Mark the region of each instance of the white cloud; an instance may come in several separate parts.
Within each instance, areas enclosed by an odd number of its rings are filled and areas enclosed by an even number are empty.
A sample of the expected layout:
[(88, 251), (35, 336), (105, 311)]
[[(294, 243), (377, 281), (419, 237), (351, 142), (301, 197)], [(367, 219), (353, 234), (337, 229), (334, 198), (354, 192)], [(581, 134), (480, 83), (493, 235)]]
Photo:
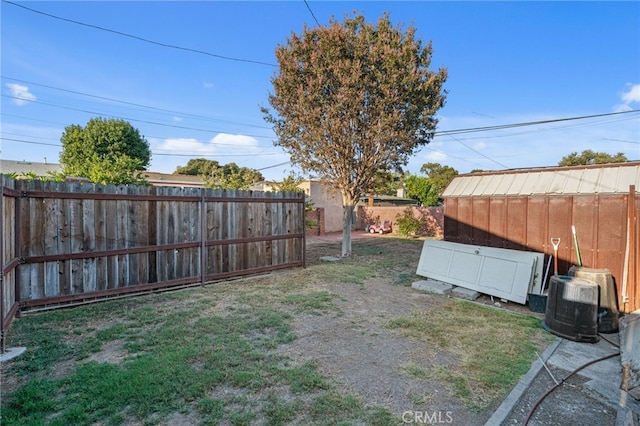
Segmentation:
[(170, 138), (164, 140), (157, 145), (156, 151), (163, 153), (170, 153), (167, 151), (172, 151), (178, 154), (193, 154), (194, 156), (201, 155), (213, 155), (215, 152), (215, 148), (209, 144), (205, 144), (193, 138)]
[(210, 89), (214, 87), (214, 83), (208, 82), (203, 82), (203, 87), (206, 89)]
[(6, 86), (10, 89), (11, 95), (15, 98), (11, 101), (16, 105), (21, 106), (31, 101), (34, 101), (38, 98), (30, 92), (28, 87), (20, 84), (14, 83), (7, 83)]
[(220, 133), (210, 140), (212, 144), (216, 144), (232, 146), (237, 147), (249, 147), (253, 148), (258, 146), (258, 142), (255, 138), (245, 135)]
[(191, 154), (195, 157), (199, 155), (205, 155), (210, 156), (214, 155), (243, 154), (249, 154), (255, 151), (258, 147), (258, 142), (255, 138), (248, 136), (219, 133), (207, 143), (201, 142), (194, 138), (171, 138), (158, 141), (154, 141), (152, 148), (158, 152), (164, 154), (169, 154), (172, 152), (176, 154)]
[(172, 119), (173, 122), (182, 122), (183, 120), (182, 118), (177, 116), (173, 116)]
[(620, 96), (622, 103), (615, 106), (614, 109), (616, 112), (620, 112), (629, 111), (634, 109), (630, 104), (636, 103), (640, 103), (640, 84), (628, 84), (629, 89), (625, 92), (623, 92)]
[(431, 162), (441, 162), (447, 159), (448, 155), (442, 152), (438, 151), (433, 151), (428, 153), (423, 157), (427, 160)]
[(639, 103), (640, 101), (640, 84), (636, 84), (634, 85), (630, 85), (630, 87), (628, 91), (622, 94), (621, 98), (625, 104), (635, 103)]

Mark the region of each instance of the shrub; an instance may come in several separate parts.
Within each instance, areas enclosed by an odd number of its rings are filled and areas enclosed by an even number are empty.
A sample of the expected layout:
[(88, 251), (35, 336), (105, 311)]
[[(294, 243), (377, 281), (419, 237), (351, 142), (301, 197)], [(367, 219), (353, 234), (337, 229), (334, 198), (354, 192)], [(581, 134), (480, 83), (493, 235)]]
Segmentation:
[(414, 217), (412, 207), (408, 207), (401, 213), (396, 216), (396, 221), (398, 228), (399, 234), (404, 236), (408, 238), (410, 236), (415, 236), (424, 224), (422, 220)]

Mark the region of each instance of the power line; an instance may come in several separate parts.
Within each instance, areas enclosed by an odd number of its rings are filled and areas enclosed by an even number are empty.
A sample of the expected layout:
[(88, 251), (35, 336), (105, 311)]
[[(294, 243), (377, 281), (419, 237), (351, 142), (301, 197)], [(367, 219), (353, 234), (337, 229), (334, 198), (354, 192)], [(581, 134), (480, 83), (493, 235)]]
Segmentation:
[(285, 162), (280, 163), (270, 166), (264, 167), (259, 169), (255, 169), (255, 170), (260, 171), (276, 167), (288, 164), (290, 164), (290, 161)]
[[(18, 99), (22, 101), (39, 104), (64, 109), (86, 113), (99, 116), (109, 116), (114, 118), (118, 118), (129, 121), (138, 122), (166, 127), (169, 127), (187, 130), (198, 131), (210, 133), (228, 133), (221, 130), (197, 128), (157, 122), (132, 118), (123, 116), (117, 116), (110, 114), (104, 114), (100, 112), (77, 108), (65, 106), (37, 100), (27, 99), (3, 94), (0, 96), (12, 99)], [(272, 137), (266, 136), (250, 134), (244, 134), (242, 135), (263, 139), (268, 139)]]
[(23, 143), (46, 146), (52, 146), (61, 148), (62, 146), (59, 144), (48, 143), (42, 142), (38, 142), (18, 139), (1, 137), (0, 135), (0, 140), (6, 141), (10, 141), (22, 143)]
[(131, 102), (120, 100), (113, 98), (96, 95), (86, 93), (62, 88), (24, 80), (2, 75), (0, 75), (0, 78), (4, 79), (47, 88), (68, 93), (76, 94), (97, 99), (139, 107), (147, 109), (170, 113), (176, 115), (206, 120), (223, 122), (224, 123), (234, 124), (265, 129), (272, 129), (269, 127), (256, 125), (230, 121), (203, 116), (172, 110)]
[(304, 2), (312, 16), (318, 26), (322, 26), (321, 25), (316, 17), (307, 0), (304, 0)]
[[(506, 129), (536, 125), (585, 119), (590, 118), (604, 117), (639, 112), (640, 110), (627, 111), (607, 113), (545, 120), (515, 123), (491, 126), (459, 129), (438, 131), (434, 132), (434, 136), (446, 136), (456, 134), (472, 133)], [(208, 120), (217, 121), (208, 117), (187, 114), (179, 111), (169, 110), (121, 100), (70, 90), (5, 76), (0, 77), (14, 81), (35, 85), (61, 91), (124, 104), (186, 116), (191, 116)], [(165, 126), (198, 131), (220, 133), (228, 133), (220, 130), (193, 128), (185, 126), (173, 125), (123, 117), (128, 120), (163, 126)], [(59, 108), (75, 110), (92, 114), (103, 115), (109, 115), (98, 112), (90, 111), (48, 103), (42, 101), (32, 100), (28, 100), (18, 97), (6, 95), (1, 95), (9, 98), (38, 103)], [(228, 121), (229, 123), (250, 126), (259, 128), (270, 129), (267, 127)], [(251, 135), (250, 133), (248, 136), (259, 138), (269, 138), (269, 136)], [(490, 136), (493, 138), (507, 136)]]
[[(503, 138), (524, 135), (534, 133), (558, 131), (559, 130), (580, 127), (591, 126), (603, 124), (607, 124), (622, 121), (638, 119), (634, 117), (623, 117), (621, 118), (617, 118), (584, 123), (579, 123), (563, 126), (559, 126), (551, 128), (539, 128), (535, 130), (528, 130), (503, 134), (487, 135), (468, 137), (460, 138), (460, 140), (465, 140), (490, 139)], [(521, 126), (513, 126), (517, 128)]]
[(470, 128), (453, 130), (435, 131), (433, 136), (439, 136), (456, 134), (471, 133), (495, 130), (500, 130), (512, 128), (560, 122), (585, 119), (633, 113), (640, 112), (640, 110), (630, 110), (632, 111), (627, 111), (608, 113), (589, 115), (580, 116), (546, 120), (508, 124), (492, 126)]
[(453, 136), (451, 135), (447, 135), (462, 145), (466, 148), (485, 158), (502, 167), (505, 169), (509, 169), (509, 167), (486, 155), (472, 148)]
[[(433, 136), (449, 136), (458, 134), (475, 133), (489, 131), (500, 130), (561, 122), (580, 120), (592, 118), (605, 117), (640, 112), (640, 110), (631, 110), (629, 111), (597, 114), (562, 118), (528, 122), (524, 122), (482, 127), (468, 128), (451, 130), (435, 131)], [(49, 103), (47, 102), (22, 98), (17, 96), (5, 95), (3, 93), (2, 97), (50, 106), (58, 108), (67, 109), (97, 115), (111, 115), (98, 112)], [(125, 117), (118, 117), (126, 120), (139, 122), (167, 127), (206, 132), (219, 133), (228, 133), (224, 131), (212, 129), (205, 129), (161, 123)], [(259, 138), (271, 138), (268, 136), (245, 134), (248, 136)]]
[(620, 142), (634, 144), (639, 144), (640, 146), (640, 142), (638, 141), (630, 141), (617, 139), (605, 138), (601, 138), (604, 140), (612, 141), (616, 142)]
[(173, 45), (148, 39), (138, 36), (107, 28), (62, 17), (34, 9), (6, 0), (2, 0), (2, 2), (24, 9), (28, 11), (55, 19), (107, 32), (134, 39), (151, 44), (167, 48), (191, 52), (221, 59), (239, 62), (251, 63), (273, 67), (277, 67), (277, 65), (265, 62), (254, 60), (237, 58), (225, 56), (191, 48)]
[[(195, 157), (254, 157), (256, 153), (246, 154), (209, 154), (197, 152), (195, 153), (182, 153), (181, 151), (163, 150), (152, 150), (150, 151), (153, 155), (166, 156)], [(25, 140), (24, 139), (6, 138), (0, 136), (0, 140), (44, 146), (50, 146), (62, 148), (62, 145), (50, 143)], [(280, 153), (263, 153), (260, 155), (283, 155)]]

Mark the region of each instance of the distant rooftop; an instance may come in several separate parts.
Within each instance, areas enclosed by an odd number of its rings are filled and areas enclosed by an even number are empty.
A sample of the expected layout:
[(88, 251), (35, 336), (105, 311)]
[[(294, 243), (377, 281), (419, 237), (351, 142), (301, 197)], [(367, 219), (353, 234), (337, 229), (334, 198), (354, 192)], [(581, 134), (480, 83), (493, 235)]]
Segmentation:
[[(48, 172), (58, 172), (62, 170), (62, 165), (55, 163), (51, 163), (24, 161), (7, 160), (0, 160), (0, 174), (16, 173), (17, 174), (32, 172), (41, 177), (49, 177)], [(200, 187), (205, 186), (201, 176), (181, 175), (145, 171), (141, 174), (146, 177), (150, 184), (157, 186), (171, 186), (194, 187)]]
[(0, 173), (4, 174), (13, 173), (21, 174), (22, 173), (33, 172), (38, 176), (44, 177), (48, 176), (48, 171), (55, 172), (61, 171), (61, 165), (54, 163), (39, 162), (8, 160), (1, 159), (0, 162)]

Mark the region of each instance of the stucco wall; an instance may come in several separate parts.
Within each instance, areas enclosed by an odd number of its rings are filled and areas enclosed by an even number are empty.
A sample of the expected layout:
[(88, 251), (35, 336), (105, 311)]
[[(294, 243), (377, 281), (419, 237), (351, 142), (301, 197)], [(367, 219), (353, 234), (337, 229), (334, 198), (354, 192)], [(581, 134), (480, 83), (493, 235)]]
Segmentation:
[(342, 199), (340, 194), (337, 190), (325, 186), (318, 182), (312, 181), (305, 181), (299, 185), (311, 199), (315, 208), (324, 208), (324, 230), (328, 233), (342, 231)]
[[(372, 207), (364, 206), (358, 206), (357, 211), (357, 218), (356, 229), (364, 230), (368, 224), (379, 222), (383, 222), (387, 220), (392, 222), (392, 233), (397, 233), (398, 230), (396, 221), (398, 215), (402, 215), (407, 206), (376, 206)], [(443, 238), (444, 220), (444, 207), (425, 207), (411, 206), (414, 217), (422, 219), (425, 224), (418, 234), (438, 238)]]

